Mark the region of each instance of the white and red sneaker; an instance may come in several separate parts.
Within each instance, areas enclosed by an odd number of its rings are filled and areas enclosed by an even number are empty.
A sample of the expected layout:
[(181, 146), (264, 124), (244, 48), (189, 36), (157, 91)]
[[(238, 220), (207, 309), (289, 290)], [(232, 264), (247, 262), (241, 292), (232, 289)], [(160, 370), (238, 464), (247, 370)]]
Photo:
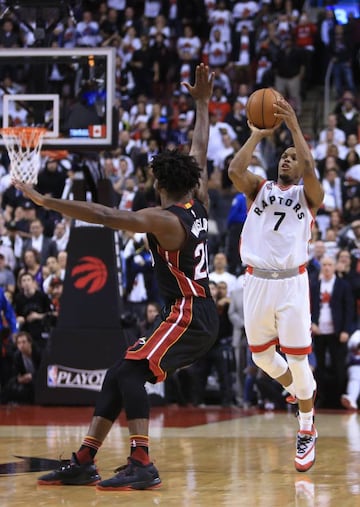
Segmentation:
[(341, 397), (341, 402), (342, 406), (348, 410), (355, 411), (359, 410), (358, 409), (357, 403), (353, 401), (349, 395), (345, 394), (344, 393)]
[(297, 434), (296, 446), (295, 467), (297, 471), (301, 472), (305, 472), (311, 468), (315, 461), (315, 450), (316, 440), (318, 436), (317, 431), (313, 424), (311, 431), (299, 430)]

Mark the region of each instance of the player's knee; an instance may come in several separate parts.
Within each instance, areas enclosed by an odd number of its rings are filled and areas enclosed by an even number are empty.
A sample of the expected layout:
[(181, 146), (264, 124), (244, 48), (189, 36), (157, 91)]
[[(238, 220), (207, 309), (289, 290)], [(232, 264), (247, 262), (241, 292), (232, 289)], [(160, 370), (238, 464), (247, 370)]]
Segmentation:
[(118, 417), (122, 408), (122, 396), (118, 385), (117, 374), (117, 365), (108, 369), (103, 382), (101, 392), (97, 400), (94, 413), (94, 416), (99, 416), (114, 422)]
[(124, 360), (120, 366), (117, 370), (117, 379), (120, 388), (123, 393), (128, 391), (136, 385), (144, 385), (147, 380), (149, 380), (150, 374), (147, 361)]
[(283, 375), (287, 370), (287, 365), (285, 360), (275, 351), (275, 347), (271, 347), (266, 350), (261, 352), (252, 353), (252, 357), (254, 362), (258, 367), (264, 371), (271, 377), (275, 379)]
[(307, 355), (293, 355), (287, 354), (287, 360), (292, 376), (297, 398), (301, 400), (306, 400), (310, 399), (313, 395), (314, 387), (314, 380), (312, 372), (309, 363)]

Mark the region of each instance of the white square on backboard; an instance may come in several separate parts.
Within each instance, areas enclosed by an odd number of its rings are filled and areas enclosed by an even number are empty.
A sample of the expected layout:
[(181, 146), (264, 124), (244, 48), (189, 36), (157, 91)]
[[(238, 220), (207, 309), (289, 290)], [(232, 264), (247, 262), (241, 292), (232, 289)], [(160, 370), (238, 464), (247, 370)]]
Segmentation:
[(3, 96), (3, 127), (9, 127), (9, 103), (13, 101), (14, 102), (26, 101), (49, 102), (53, 102), (53, 130), (47, 132), (45, 137), (57, 138), (59, 135), (59, 94), (5, 94)]

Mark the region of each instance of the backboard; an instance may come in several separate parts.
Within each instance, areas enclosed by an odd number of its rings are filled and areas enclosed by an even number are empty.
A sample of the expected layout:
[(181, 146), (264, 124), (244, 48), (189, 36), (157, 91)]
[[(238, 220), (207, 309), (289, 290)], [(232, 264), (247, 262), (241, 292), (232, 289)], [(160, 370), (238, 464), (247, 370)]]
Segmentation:
[[(43, 144), (44, 149), (58, 149), (94, 151), (117, 146), (118, 122), (116, 118), (115, 97), (115, 48), (29, 48), (13, 48), (0, 52), (0, 87), (0, 109), (2, 113), (1, 127), (14, 126), (31, 126), (46, 127), (48, 131)], [(4, 80), (4, 76), (11, 76), (13, 82)], [(4, 146), (3, 140), (0, 136), (0, 146)]]

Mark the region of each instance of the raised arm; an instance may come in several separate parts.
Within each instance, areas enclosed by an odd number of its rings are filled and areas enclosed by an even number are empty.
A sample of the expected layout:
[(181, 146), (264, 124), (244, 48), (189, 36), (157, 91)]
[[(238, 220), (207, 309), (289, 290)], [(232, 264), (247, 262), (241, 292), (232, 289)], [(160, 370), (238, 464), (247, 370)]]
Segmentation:
[(197, 198), (208, 208), (209, 198), (208, 193), (207, 153), (209, 137), (209, 110), (208, 112), (209, 101), (212, 95), (214, 77), (214, 73), (209, 73), (209, 67), (203, 64), (196, 66), (195, 77), (195, 82), (193, 87), (188, 83), (182, 83), (188, 90), (195, 102), (196, 106), (196, 117), (194, 130), (190, 153), (196, 160), (201, 169), (201, 176), (200, 185), (196, 193)]
[(250, 201), (254, 200), (260, 184), (264, 180), (259, 176), (255, 175), (248, 170), (252, 155), (257, 145), (263, 137), (272, 134), (273, 129), (257, 129), (255, 126), (248, 122), (251, 132), (250, 136), (234, 157), (230, 163), (228, 171), (229, 177), (237, 190), (245, 194)]
[(284, 99), (279, 99), (275, 106), (275, 114), (283, 118), (292, 135), (299, 167), (303, 169), (302, 177), (304, 185), (304, 191), (309, 204), (314, 214), (315, 214), (321, 205), (324, 197), (324, 192), (321, 184), (316, 175), (315, 168), (315, 163), (309, 147), (300, 128), (296, 114), (291, 105)]

